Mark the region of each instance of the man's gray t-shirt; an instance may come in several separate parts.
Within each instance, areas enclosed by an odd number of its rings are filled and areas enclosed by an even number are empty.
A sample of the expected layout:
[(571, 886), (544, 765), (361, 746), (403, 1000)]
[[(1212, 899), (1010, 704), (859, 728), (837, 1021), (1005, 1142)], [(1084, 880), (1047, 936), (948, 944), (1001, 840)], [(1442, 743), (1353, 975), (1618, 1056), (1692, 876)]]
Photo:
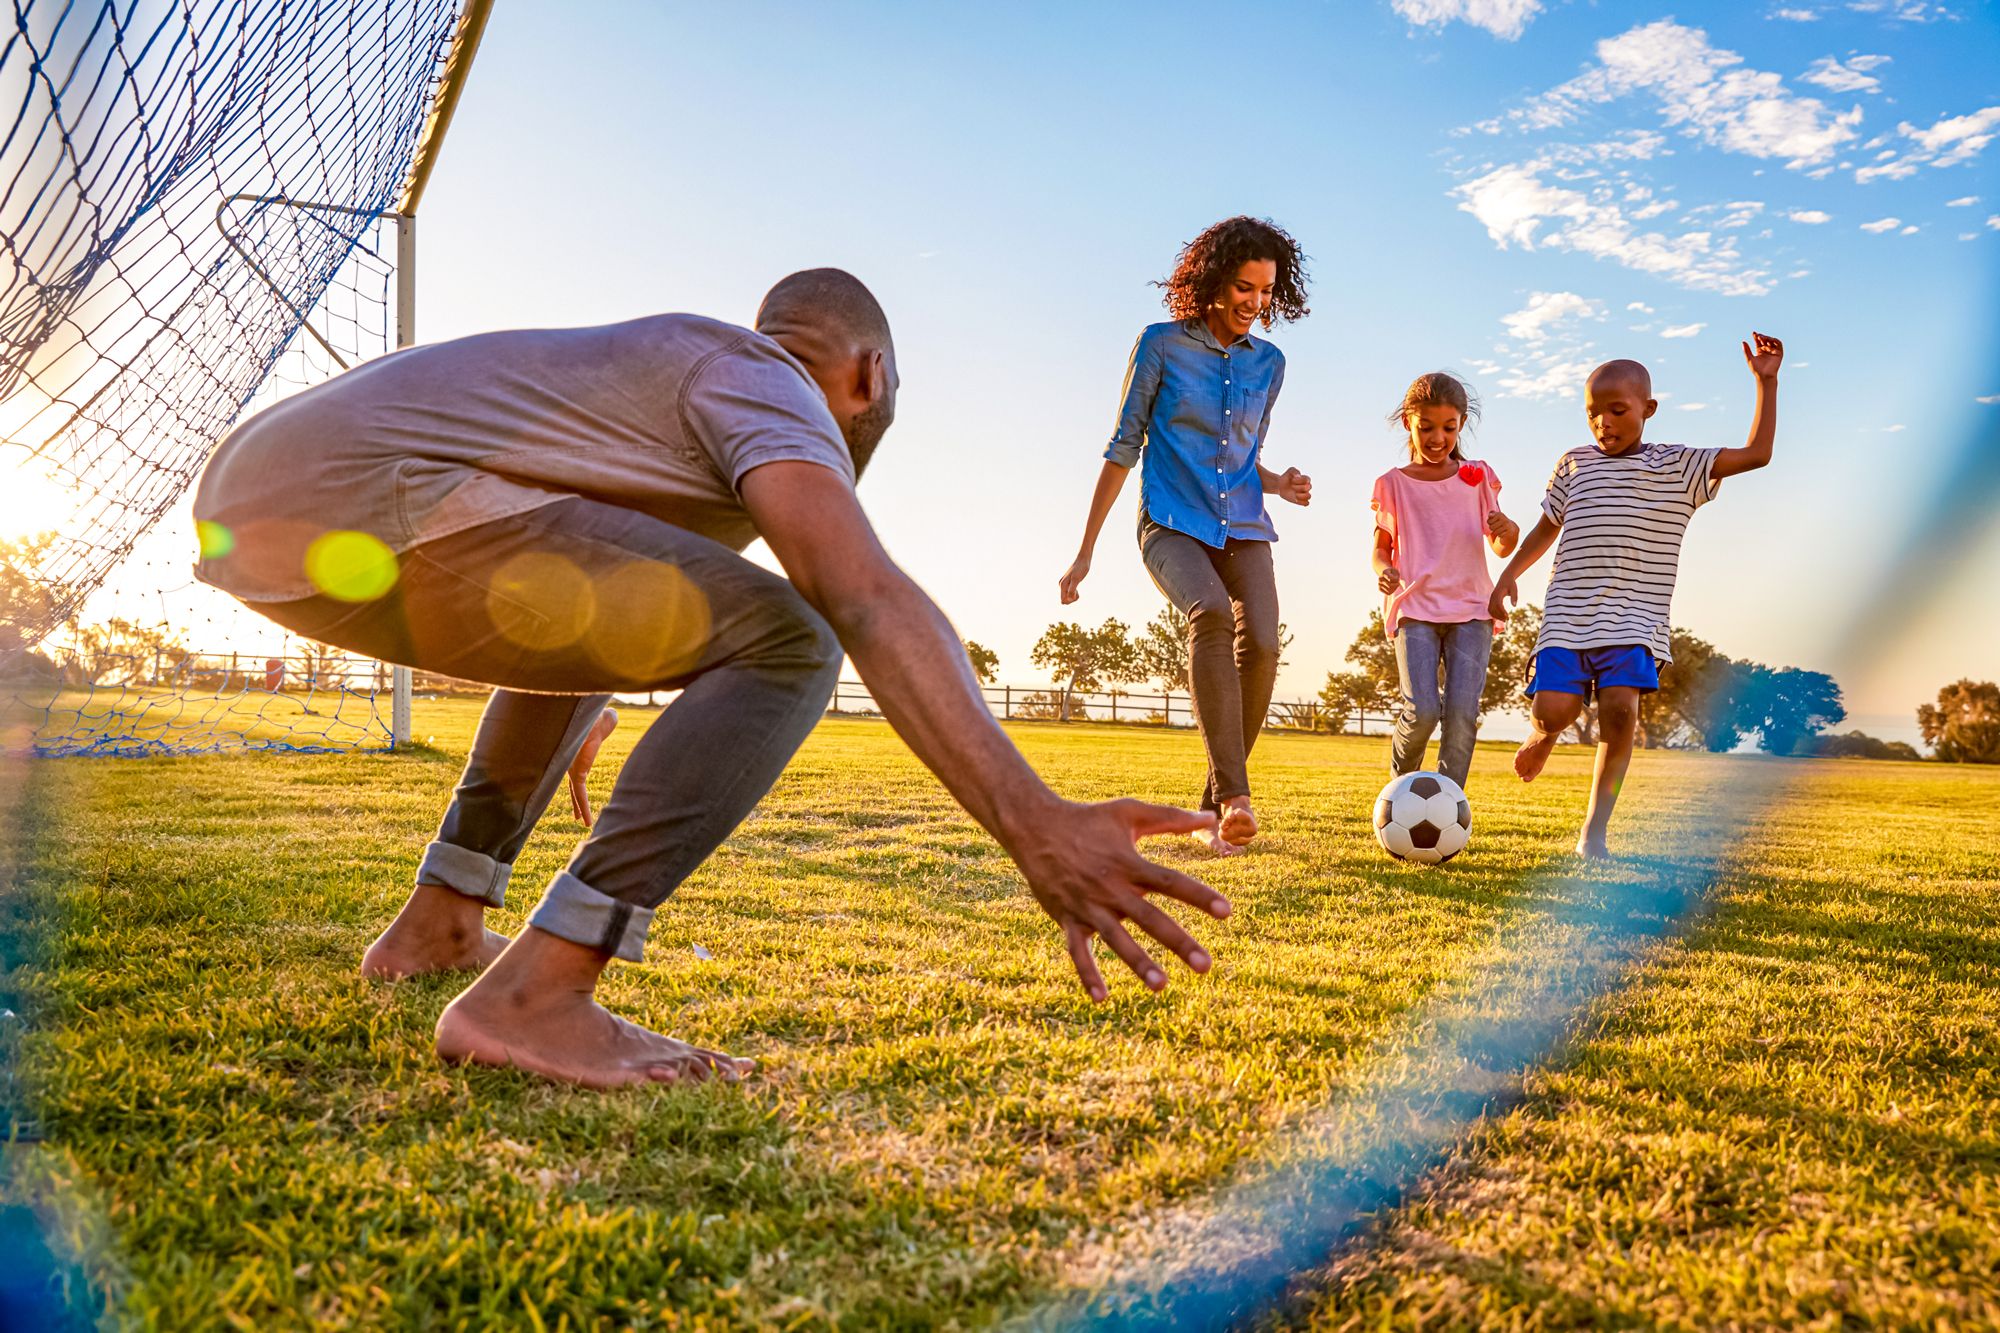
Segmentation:
[(818, 387), (801, 364), (771, 339), (747, 329), (692, 315), (669, 314), (592, 328), (497, 332), (413, 348), (379, 358), (267, 409), (234, 428), (219, 445), (198, 483), (193, 507), (206, 550), (196, 576), (247, 601), (285, 601), (318, 593), (306, 572), (306, 550), (330, 531), (363, 532), (400, 554), (424, 542), (577, 495), (634, 510), (740, 550), (757, 536), (736, 488), (745, 473), (768, 462), (813, 461), (855, 482), (853, 459)]

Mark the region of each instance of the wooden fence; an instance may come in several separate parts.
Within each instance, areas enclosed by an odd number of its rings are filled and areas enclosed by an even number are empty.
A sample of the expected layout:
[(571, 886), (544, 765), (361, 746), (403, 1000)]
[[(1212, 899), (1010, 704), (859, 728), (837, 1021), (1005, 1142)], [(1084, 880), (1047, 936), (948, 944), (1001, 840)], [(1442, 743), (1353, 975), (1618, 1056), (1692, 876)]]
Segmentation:
[[(1190, 696), (1180, 693), (1151, 693), (1126, 691), (1066, 692), (1054, 688), (992, 685), (981, 687), (984, 700), (995, 717), (1004, 720), (1078, 721), (1191, 728), (1196, 725)], [(1266, 715), (1266, 729), (1305, 731), (1336, 731), (1352, 735), (1383, 735), (1393, 727), (1393, 717), (1365, 710), (1350, 714), (1340, 728), (1333, 727), (1322, 703), (1312, 700), (1272, 700)], [(866, 685), (855, 681), (839, 681), (829, 703), (828, 713), (879, 717), (880, 711)]]

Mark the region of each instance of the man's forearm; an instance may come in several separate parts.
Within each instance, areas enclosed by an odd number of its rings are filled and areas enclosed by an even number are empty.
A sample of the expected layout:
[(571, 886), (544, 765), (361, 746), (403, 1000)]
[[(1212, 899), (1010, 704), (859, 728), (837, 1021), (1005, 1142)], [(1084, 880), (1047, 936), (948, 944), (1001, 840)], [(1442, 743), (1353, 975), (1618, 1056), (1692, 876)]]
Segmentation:
[(829, 619), (877, 704), (901, 737), (969, 813), (1011, 852), (1017, 830), (1058, 800), (1025, 761), (989, 712), (957, 635), (938, 608), (915, 583), (899, 573), (883, 582), (874, 594), (828, 611)]

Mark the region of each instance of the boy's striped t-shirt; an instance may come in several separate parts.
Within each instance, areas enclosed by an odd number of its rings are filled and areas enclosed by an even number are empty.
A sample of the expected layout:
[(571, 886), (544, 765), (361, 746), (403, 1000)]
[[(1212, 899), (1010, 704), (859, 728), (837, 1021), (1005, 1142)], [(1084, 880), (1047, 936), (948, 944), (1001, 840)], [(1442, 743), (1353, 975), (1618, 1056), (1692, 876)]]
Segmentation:
[(1544, 605), (1544, 617), (1537, 646), (1583, 649), (1628, 645), (1646, 646), (1658, 662), (1670, 661), (1671, 604), (1682, 537), (1695, 510), (1715, 496), (1720, 484), (1711, 474), (1718, 449), (1645, 442), (1637, 451), (1611, 456), (1592, 446), (1569, 450), (1557, 463), (1543, 499), (1543, 513), (1561, 528)]

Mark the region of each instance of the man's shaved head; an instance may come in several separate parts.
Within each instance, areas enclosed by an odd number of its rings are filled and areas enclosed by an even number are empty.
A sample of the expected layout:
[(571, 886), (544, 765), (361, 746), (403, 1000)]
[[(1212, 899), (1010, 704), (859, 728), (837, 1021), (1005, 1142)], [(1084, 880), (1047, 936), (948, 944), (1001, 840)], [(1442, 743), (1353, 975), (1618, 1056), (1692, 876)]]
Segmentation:
[(1649, 370), (1641, 363), (1627, 358), (1604, 362), (1592, 372), (1587, 382), (1586, 390), (1609, 390), (1615, 387), (1632, 390), (1640, 400), (1651, 399), (1653, 395)]
[(856, 277), (838, 268), (818, 268), (796, 272), (780, 280), (765, 296), (754, 320), (757, 331), (775, 338), (787, 333), (798, 334), (810, 330), (828, 343), (845, 343), (849, 349), (889, 351), (892, 339), (886, 315), (869, 289)]

